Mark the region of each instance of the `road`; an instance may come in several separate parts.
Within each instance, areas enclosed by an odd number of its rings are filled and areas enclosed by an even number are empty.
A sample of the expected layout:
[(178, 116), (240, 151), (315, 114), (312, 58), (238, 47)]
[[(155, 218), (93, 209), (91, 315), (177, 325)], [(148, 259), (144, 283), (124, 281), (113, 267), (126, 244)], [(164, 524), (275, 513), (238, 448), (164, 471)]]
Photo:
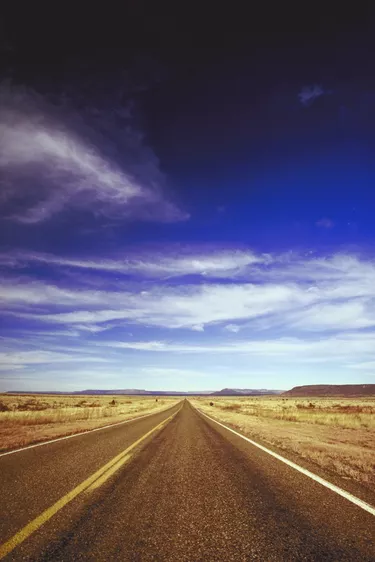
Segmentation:
[(0, 532), (9, 552), (3, 560), (52, 561), (203, 561), (371, 561), (375, 560), (375, 520), (374, 516), (202, 416), (187, 400), (171, 409), (131, 423), (34, 448), (0, 458), (2, 514)]

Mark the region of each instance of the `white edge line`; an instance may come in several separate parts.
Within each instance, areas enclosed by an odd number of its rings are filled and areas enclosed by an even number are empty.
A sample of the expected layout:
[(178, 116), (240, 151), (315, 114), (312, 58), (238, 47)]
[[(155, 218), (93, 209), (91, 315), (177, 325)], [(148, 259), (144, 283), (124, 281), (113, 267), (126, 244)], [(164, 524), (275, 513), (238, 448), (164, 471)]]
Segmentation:
[(196, 408), (201, 414), (222, 427), (240, 437), (248, 442), (294, 469), (303, 474), (334, 492), (343, 497), (372, 515), (375, 516), (375, 509), (374, 507), (339, 487), (333, 484), (304, 468), (282, 456), (263, 446), (220, 422), (209, 416), (200, 409)]
[(119, 422), (100, 427), (66, 436), (61, 437), (50, 440), (37, 443), (21, 448), (1, 453), (0, 456), (1, 457), (24, 451), (29, 449), (38, 447), (63, 440), (73, 438), (91, 433), (97, 431), (99, 431), (138, 420), (153, 415), (167, 411), (175, 406), (172, 406), (156, 412), (153, 412)]

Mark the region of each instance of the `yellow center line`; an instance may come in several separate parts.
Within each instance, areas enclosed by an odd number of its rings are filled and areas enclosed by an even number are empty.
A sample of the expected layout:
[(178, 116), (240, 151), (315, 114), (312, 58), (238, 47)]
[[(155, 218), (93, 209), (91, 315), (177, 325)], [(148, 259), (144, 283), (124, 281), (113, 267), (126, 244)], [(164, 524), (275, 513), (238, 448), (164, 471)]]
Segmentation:
[(12, 550), (18, 546), (63, 508), (81, 493), (91, 487), (95, 488), (101, 485), (125, 463), (130, 457), (129, 453), (143, 441), (173, 418), (180, 410), (173, 414), (149, 431), (93, 474), (37, 517), (29, 523), (7, 541), (0, 546), (0, 560), (9, 554)]
[(107, 481), (114, 473), (118, 471), (120, 467), (124, 465), (132, 456), (131, 452), (122, 458), (114, 465), (109, 469), (100, 477), (87, 488), (86, 487), (85, 492), (90, 492), (99, 487)]

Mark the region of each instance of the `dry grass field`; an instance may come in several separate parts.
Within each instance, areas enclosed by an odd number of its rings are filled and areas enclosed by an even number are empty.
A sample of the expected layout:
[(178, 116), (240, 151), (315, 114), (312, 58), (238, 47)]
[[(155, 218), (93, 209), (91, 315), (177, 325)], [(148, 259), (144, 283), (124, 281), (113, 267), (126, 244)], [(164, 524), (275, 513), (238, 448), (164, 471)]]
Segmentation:
[(209, 415), (238, 429), (255, 440), (271, 445), (305, 459), (324, 469), (348, 479), (352, 479), (368, 487), (375, 488), (375, 398), (301, 398), (273, 397), (214, 397), (191, 400), (193, 405), (200, 408)]
[(139, 396), (81, 395), (14, 395), (2, 394), (0, 398), (0, 451), (21, 447), (33, 443), (83, 431), (122, 421), (149, 413), (153, 413), (167, 408), (178, 402), (179, 398), (171, 397)]

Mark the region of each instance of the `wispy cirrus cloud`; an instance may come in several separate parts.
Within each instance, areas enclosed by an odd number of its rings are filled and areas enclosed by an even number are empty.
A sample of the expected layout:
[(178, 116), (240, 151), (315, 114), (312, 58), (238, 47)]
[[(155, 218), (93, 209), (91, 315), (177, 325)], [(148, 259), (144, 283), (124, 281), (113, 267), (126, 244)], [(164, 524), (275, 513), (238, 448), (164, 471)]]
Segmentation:
[[(16, 285), (9, 284), (0, 288), (0, 298), (8, 304), (9, 312), (24, 318), (35, 319), (53, 324), (76, 325), (98, 324), (116, 320), (124, 322), (178, 329), (185, 328), (202, 331), (205, 325), (227, 322), (232, 319), (239, 320), (248, 320), (264, 315), (288, 310), (291, 306), (306, 305), (315, 300), (314, 295), (305, 292), (297, 287), (282, 285), (264, 284), (257, 286), (253, 284), (235, 284), (225, 285), (209, 284), (172, 287), (156, 287), (136, 293), (123, 291), (119, 292), (89, 291), (66, 291), (43, 284), (33, 284), (29, 289), (28, 282)], [(36, 312), (29, 308), (31, 303), (47, 306), (60, 307), (58, 312)]]
[(13, 351), (0, 352), (0, 364), (2, 370), (6, 370), (10, 367), (19, 366), (32, 365), (61, 363), (80, 362), (91, 363), (89, 362), (100, 363), (105, 363), (109, 361), (105, 358), (97, 356), (95, 357), (89, 354), (83, 355), (72, 355), (71, 351), (67, 353), (38, 350), (18, 351), (12, 350)]
[[(2, 373), (25, 371), (26, 380), (30, 369), (54, 372), (69, 364), (76, 373), (81, 373), (85, 360), (99, 371), (101, 361), (114, 380), (120, 380), (125, 363), (128, 369), (126, 377), (131, 377), (131, 366), (142, 378), (141, 367), (164, 369), (167, 353), (169, 369), (179, 369), (182, 355), (188, 370), (199, 371), (203, 362), (207, 373), (224, 364), (230, 373), (234, 364), (239, 372), (273, 372), (276, 382), (278, 370), (294, 374), (299, 384), (299, 372), (327, 369), (349, 373), (360, 373), (370, 378), (375, 352), (375, 261), (350, 254), (335, 254), (324, 257), (308, 253), (266, 254), (217, 248), (213, 250), (191, 248), (184, 254), (166, 252), (158, 269), (159, 253), (132, 251), (131, 255), (110, 257), (104, 262), (80, 259), (68, 278), (64, 274), (70, 258), (37, 254), (2, 256), (3, 279), (0, 283), (0, 302), (7, 328), (2, 342)], [(33, 274), (35, 266), (38, 272), (43, 265), (44, 280)]]
[[(375, 325), (375, 262), (348, 255), (335, 255), (325, 259), (298, 255), (270, 256), (258, 256), (223, 252), (223, 262), (220, 272), (220, 282), (214, 280), (221, 254), (217, 251), (214, 258), (200, 254), (187, 258), (178, 256), (165, 258), (166, 268), (161, 267), (158, 279), (155, 268), (155, 260), (141, 257), (138, 262), (110, 260), (111, 268), (102, 270), (101, 278), (91, 279), (88, 287), (81, 283), (76, 288), (38, 281), (26, 276), (5, 278), (0, 287), (0, 296), (5, 311), (14, 316), (99, 334), (107, 324), (134, 324), (172, 329), (187, 329), (202, 332), (207, 326), (221, 326), (234, 333), (245, 327), (258, 330), (271, 329), (283, 325), (284, 329), (314, 331), (368, 328)], [(134, 271), (140, 265), (146, 271), (143, 284), (136, 284), (115, 278), (103, 291), (103, 273)], [(197, 283), (167, 283), (164, 278), (167, 266), (170, 276), (188, 275), (193, 270), (200, 273), (201, 280)], [(61, 265), (66, 262), (56, 257), (56, 263)], [(149, 269), (155, 275), (150, 278)]]
[(304, 86), (298, 94), (298, 98), (302, 105), (306, 106), (310, 106), (317, 98), (327, 93), (331, 93), (325, 90), (321, 85), (316, 84), (308, 86)]
[(317, 362), (329, 360), (335, 360), (339, 358), (347, 360), (359, 353), (365, 355), (374, 355), (375, 333), (366, 333), (358, 334), (354, 332), (327, 337), (323, 340), (319, 338), (308, 339), (295, 337), (283, 337), (276, 339), (269, 339), (239, 340), (232, 342), (221, 340), (220, 342), (202, 343), (197, 342), (193, 344), (170, 341), (132, 341), (128, 342), (106, 341), (99, 345), (115, 349), (126, 349), (141, 351), (186, 354), (201, 354), (209, 353), (234, 354), (238, 353), (253, 356), (275, 357), (288, 359), (292, 356), (300, 360)]
[(66, 269), (70, 268), (88, 272), (115, 273), (149, 278), (174, 277), (181, 277), (191, 275), (199, 275), (205, 277), (235, 277), (247, 271), (255, 265), (268, 264), (272, 262), (272, 257), (267, 254), (256, 255), (254, 252), (242, 250), (222, 250), (210, 249), (180, 248), (171, 246), (170, 248), (163, 248), (163, 251), (154, 248), (151, 252), (146, 250), (140, 253), (139, 249), (129, 250), (125, 256), (118, 255), (111, 258), (85, 258), (62, 256), (37, 252), (14, 251), (10, 254), (4, 253), (0, 255), (0, 266), (18, 268), (26, 267), (35, 264), (46, 264)]
[(229, 324), (225, 326), (224, 325), (224, 329), (228, 331), (228, 332), (237, 333), (240, 331), (241, 327), (235, 324)]
[(290, 318), (290, 322), (293, 327), (311, 331), (320, 332), (324, 330), (348, 330), (375, 327), (375, 298), (367, 299), (355, 299), (346, 302), (334, 302), (319, 303), (302, 312), (295, 314), (295, 319)]
[(13, 87), (4, 83), (0, 88), (0, 168), (2, 176), (2, 196), (3, 216), (21, 223), (32, 224), (44, 222), (61, 213), (74, 210), (108, 218), (123, 219), (127, 217), (160, 221), (179, 221), (188, 217), (163, 195), (165, 179), (160, 171), (156, 155), (143, 144), (143, 135), (135, 125), (130, 109), (123, 106), (111, 107), (109, 112), (106, 108), (92, 106), (83, 108), (79, 113), (65, 96), (53, 104), (47, 97), (28, 90)]
[[(56, 268), (62, 276), (71, 269), (74, 273), (74, 279), (78, 279), (77, 273), (98, 273), (104, 280), (106, 275), (118, 274), (118, 281), (123, 276), (133, 276), (138, 280), (148, 279), (156, 284), (170, 278), (179, 277), (196, 276), (207, 282), (216, 278), (222, 282), (240, 283), (252, 281), (256, 283), (272, 282), (310, 283), (309, 289), (314, 290), (315, 282), (323, 286), (325, 282), (333, 289), (335, 287), (336, 296), (346, 296), (346, 287), (349, 283), (348, 296), (352, 296), (352, 285), (356, 283), (358, 296), (369, 291), (372, 295), (372, 288), (375, 282), (375, 260), (371, 258), (363, 259), (356, 255), (342, 252), (324, 256), (318, 256), (311, 252), (306, 253), (290, 252), (280, 254), (258, 253), (249, 250), (225, 249), (214, 247), (203, 248), (191, 246), (182, 248), (170, 246), (161, 250), (156, 247), (152, 249), (129, 248), (121, 254), (118, 250), (112, 257), (97, 258), (56, 255), (48, 253), (16, 251), (0, 253), (0, 265), (5, 271), (22, 272), (41, 264), (49, 269)], [(87, 280), (88, 284), (97, 285), (99, 278), (83, 277), (83, 284)]]

